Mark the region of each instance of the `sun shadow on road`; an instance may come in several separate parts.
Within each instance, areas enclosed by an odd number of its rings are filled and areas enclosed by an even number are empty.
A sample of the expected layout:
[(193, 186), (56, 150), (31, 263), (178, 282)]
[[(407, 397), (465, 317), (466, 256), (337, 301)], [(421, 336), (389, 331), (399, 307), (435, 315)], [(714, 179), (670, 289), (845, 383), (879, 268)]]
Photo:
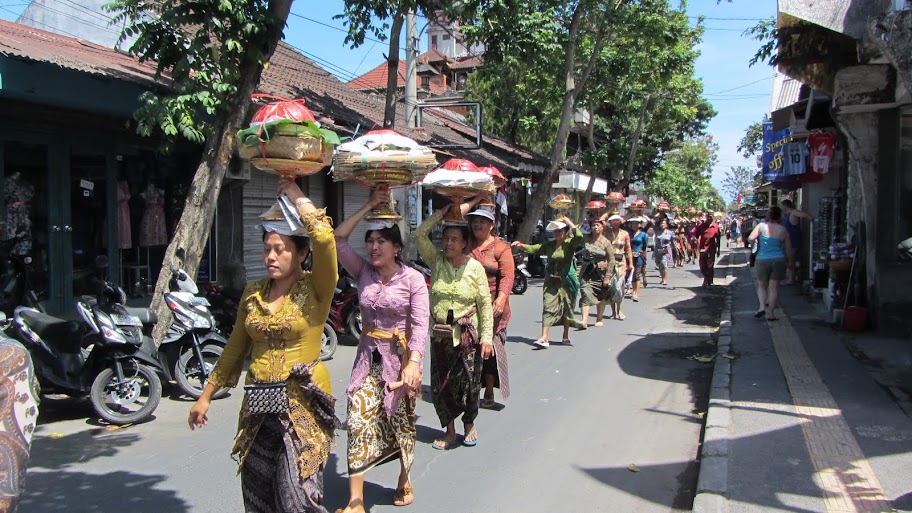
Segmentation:
[(91, 513), (120, 513), (124, 512), (137, 513), (183, 513), (189, 511), (188, 504), (173, 491), (154, 488), (167, 478), (160, 475), (145, 475), (124, 471), (96, 474), (68, 471), (55, 471), (43, 472), (30, 470), (27, 477), (25, 492), (21, 500), (19, 511), (34, 513), (78, 512)]
[(92, 460), (99, 458), (115, 456), (121, 449), (140, 441), (140, 434), (121, 431), (109, 432), (102, 428), (81, 431), (67, 435), (59, 436), (36, 434), (31, 445), (31, 459), (30, 468), (38, 468), (56, 470), (64, 469), (76, 464), (80, 465)]
[[(668, 464), (650, 465), (638, 465), (639, 471), (635, 473), (626, 467), (577, 468), (590, 477), (604, 484), (651, 502), (666, 505), (677, 510), (690, 510), (693, 500), (698, 470), (698, 462), (677, 462)], [(669, 489), (674, 489), (678, 491), (671, 504), (666, 504)]]

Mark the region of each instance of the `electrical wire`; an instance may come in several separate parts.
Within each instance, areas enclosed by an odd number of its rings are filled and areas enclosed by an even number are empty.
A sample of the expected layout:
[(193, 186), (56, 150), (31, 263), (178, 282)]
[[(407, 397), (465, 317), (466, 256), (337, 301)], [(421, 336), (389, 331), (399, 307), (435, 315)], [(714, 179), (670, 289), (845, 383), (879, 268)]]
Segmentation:
[(57, 28), (38, 21), (21, 15), (21, 14), (7, 8), (0, 6), (0, 10), (6, 11), (14, 15), (18, 16), (19, 19), (25, 20), (30, 22), (47, 28), (52, 30), (57, 33), (75, 38), (80, 38), (77, 35), (58, 29)]
[(723, 90), (710, 93), (706, 93), (703, 95), (715, 95), (732, 91), (744, 88), (749, 86), (763, 81), (770, 80), (774, 77), (771, 76), (770, 77), (766, 77), (747, 83), (728, 89)]
[[(338, 31), (348, 34), (350, 32), (347, 29), (336, 26), (317, 20), (292, 12), (290, 12), (290, 15), (325, 27)], [(383, 43), (388, 46), (389, 42), (381, 40), (367, 36), (363, 39), (377, 43)], [(407, 48), (400, 48), (401, 51), (407, 51)]]

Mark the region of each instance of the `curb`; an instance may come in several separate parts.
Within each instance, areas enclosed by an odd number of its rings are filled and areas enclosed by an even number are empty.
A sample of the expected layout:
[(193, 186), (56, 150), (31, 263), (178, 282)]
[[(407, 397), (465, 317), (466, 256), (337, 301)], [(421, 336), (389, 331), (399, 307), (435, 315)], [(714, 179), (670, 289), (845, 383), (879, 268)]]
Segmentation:
[(710, 392), (700, 459), (700, 466), (695, 497), (692, 509), (693, 513), (721, 513), (728, 512), (728, 480), (729, 446), (731, 422), (730, 397), (731, 383), (731, 360), (718, 356), (731, 352), (732, 298), (732, 278), (736, 254), (729, 251), (725, 276), (727, 291), (720, 319), (716, 355)]

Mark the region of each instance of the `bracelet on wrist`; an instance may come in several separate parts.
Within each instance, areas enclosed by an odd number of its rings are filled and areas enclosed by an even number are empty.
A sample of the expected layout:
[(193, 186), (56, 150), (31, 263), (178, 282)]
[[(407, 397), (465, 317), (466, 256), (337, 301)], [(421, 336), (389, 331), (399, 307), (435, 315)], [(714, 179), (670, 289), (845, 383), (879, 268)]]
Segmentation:
[(297, 199), (294, 203), (296, 207), (300, 207), (305, 204), (313, 204), (312, 200), (309, 199), (309, 198), (304, 197)]
[(419, 357), (412, 356), (409, 358), (409, 362), (417, 363), (421, 363), (421, 358)]

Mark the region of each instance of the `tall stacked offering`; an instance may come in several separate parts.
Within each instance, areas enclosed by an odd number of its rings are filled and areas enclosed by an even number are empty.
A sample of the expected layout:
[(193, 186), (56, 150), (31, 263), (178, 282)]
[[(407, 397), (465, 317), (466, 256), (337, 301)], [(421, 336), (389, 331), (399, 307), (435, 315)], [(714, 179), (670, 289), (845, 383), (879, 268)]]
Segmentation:
[[(241, 144), (239, 152), (241, 158), (248, 159), (254, 167), (262, 171), (280, 175), (287, 178), (294, 178), (315, 174), (329, 165), (335, 146), (341, 142), (336, 132), (320, 127), (303, 99), (290, 100), (263, 95), (254, 95), (254, 99), (271, 98), (277, 100), (263, 106), (254, 114), (249, 127), (239, 131), (237, 136)], [(260, 216), (267, 222), (286, 222), (295, 234), (304, 233), (304, 228), (297, 214), (297, 209), (284, 194), (269, 210)]]
[[(237, 135), (241, 143), (240, 158), (249, 159), (254, 168), (292, 178), (314, 174), (318, 172), (329, 165), (335, 146), (341, 142), (336, 132), (320, 127), (310, 110), (306, 107), (304, 99), (289, 100), (277, 98), (277, 101), (266, 104), (255, 113), (248, 128), (240, 130)], [(257, 99), (265, 95), (255, 95)]]
[[(340, 145), (333, 159), (333, 176), (336, 181), (354, 180), (371, 188), (381, 187), (386, 188), (406, 186), (420, 180), (437, 165), (436, 158), (432, 150), (392, 130), (385, 129), (371, 131), (360, 137)], [(369, 220), (381, 221), (397, 221), (403, 218), (394, 210), (394, 205), (384, 205), (372, 211), (365, 218)]]
[[(482, 171), (470, 161), (462, 159), (451, 159), (424, 177), (422, 182), (423, 186), (449, 198), (452, 202), (458, 206), (464, 198), (471, 197), (483, 192), (492, 193), (496, 188), (491, 174)], [(448, 224), (466, 225), (467, 223), (459, 208), (452, 208), (443, 221)]]
[(549, 206), (560, 213), (562, 215), (566, 215), (569, 210), (573, 207), (575, 203), (573, 199), (569, 195), (563, 194), (559, 194), (550, 199)]

